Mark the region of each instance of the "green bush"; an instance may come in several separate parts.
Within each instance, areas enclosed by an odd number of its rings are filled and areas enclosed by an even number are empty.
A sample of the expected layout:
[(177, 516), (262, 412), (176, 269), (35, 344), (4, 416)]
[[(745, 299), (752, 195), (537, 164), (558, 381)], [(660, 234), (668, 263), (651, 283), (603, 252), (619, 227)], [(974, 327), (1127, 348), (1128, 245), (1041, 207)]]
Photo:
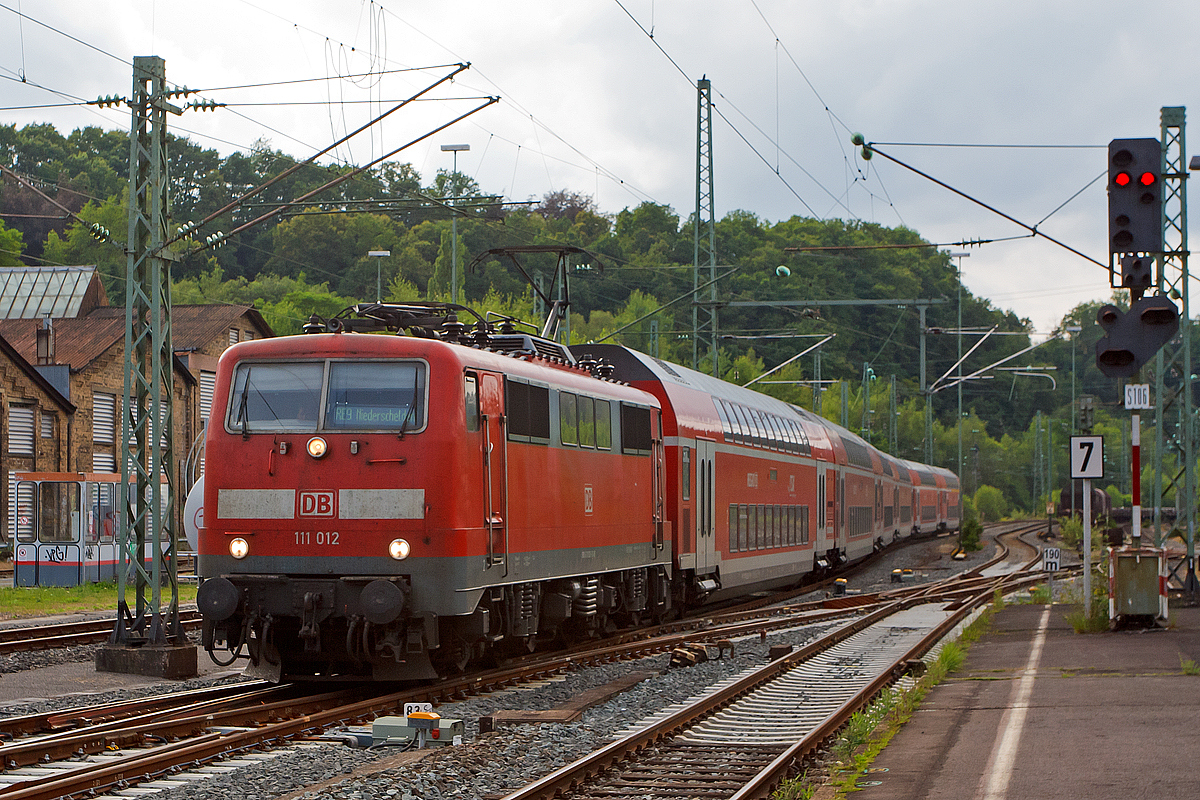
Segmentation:
[(979, 550), (981, 546), (980, 539), (982, 532), (982, 525), (975, 519), (968, 519), (963, 523), (959, 538), (960, 548), (966, 552), (971, 552)]
[(1082, 519), (1078, 517), (1071, 517), (1063, 520), (1059, 526), (1059, 534), (1063, 544), (1071, 548), (1078, 548), (1081, 546), (1083, 537), (1083, 528)]
[(1010, 507), (1008, 502), (1001, 490), (992, 486), (984, 485), (979, 487), (974, 498), (974, 503), (981, 521), (988, 521), (993, 522), (1001, 520), (1008, 515)]

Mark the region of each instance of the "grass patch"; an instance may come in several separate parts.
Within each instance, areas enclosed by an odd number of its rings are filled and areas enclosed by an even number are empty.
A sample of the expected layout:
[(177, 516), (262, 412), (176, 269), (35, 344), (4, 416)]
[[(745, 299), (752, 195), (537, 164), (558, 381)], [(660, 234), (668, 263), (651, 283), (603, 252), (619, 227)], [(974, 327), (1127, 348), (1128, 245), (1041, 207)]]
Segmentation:
[[(117, 586), (112, 582), (71, 587), (34, 587), (0, 588), (0, 619), (7, 619), (88, 611), (115, 611), (117, 607)], [(194, 584), (179, 585), (180, 604), (194, 602), (197, 588)], [(136, 597), (134, 587), (126, 587), (127, 602)], [(170, 590), (164, 587), (163, 600), (169, 602)]]
[(1181, 654), (1180, 659), (1182, 672), (1186, 675), (1200, 675), (1200, 667), (1194, 659), (1184, 659)]
[(1109, 609), (1107, 591), (1107, 576), (1098, 571), (1093, 574), (1092, 585), (1092, 596), (1090, 600), (1091, 613), (1089, 617), (1082, 609), (1073, 611), (1065, 615), (1065, 619), (1071, 624), (1076, 633), (1090, 633), (1107, 632), (1110, 628)]
[(1032, 604), (1039, 605), (1047, 605), (1051, 604), (1050, 589), (1049, 584), (1039, 584), (1030, 591), (1030, 600)]

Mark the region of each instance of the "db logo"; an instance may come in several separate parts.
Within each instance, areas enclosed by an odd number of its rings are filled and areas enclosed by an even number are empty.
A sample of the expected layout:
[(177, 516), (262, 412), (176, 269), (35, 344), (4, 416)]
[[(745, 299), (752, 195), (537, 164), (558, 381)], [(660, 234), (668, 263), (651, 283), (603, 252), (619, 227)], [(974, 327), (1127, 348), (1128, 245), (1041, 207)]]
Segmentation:
[(594, 510), (593, 497), (593, 485), (584, 485), (584, 515), (592, 515)]
[(299, 516), (334, 517), (334, 492), (300, 492), (299, 497)]

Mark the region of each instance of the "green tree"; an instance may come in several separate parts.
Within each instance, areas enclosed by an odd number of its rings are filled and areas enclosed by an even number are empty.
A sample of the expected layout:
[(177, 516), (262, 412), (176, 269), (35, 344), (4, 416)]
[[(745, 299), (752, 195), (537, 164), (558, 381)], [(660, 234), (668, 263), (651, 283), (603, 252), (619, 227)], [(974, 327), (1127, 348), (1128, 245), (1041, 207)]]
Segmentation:
[(21, 231), (6, 228), (4, 222), (0, 219), (0, 266), (21, 266), (23, 262), (19, 259), (24, 250), (23, 237)]

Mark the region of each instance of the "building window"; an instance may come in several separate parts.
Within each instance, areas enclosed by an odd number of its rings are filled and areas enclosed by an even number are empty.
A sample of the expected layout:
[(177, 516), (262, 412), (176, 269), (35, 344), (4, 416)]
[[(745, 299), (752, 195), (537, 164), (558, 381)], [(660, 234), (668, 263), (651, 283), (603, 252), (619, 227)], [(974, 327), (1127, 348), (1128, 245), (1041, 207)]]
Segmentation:
[(199, 387), (200, 419), (207, 421), (211, 412), (211, 406), (215, 388), (215, 372), (201, 370), (199, 378)]
[(41, 427), (41, 434), (42, 438), (53, 438), (54, 434), (54, 417), (47, 413), (43, 412), (40, 419)]
[(35, 451), (34, 446), (34, 408), (26, 406), (17, 406), (9, 405), (8, 410), (8, 453), (15, 455), (34, 455)]
[(233, 345), (239, 342), (239, 330), (236, 328), (230, 328), (228, 332), (228, 341), (229, 345)]

